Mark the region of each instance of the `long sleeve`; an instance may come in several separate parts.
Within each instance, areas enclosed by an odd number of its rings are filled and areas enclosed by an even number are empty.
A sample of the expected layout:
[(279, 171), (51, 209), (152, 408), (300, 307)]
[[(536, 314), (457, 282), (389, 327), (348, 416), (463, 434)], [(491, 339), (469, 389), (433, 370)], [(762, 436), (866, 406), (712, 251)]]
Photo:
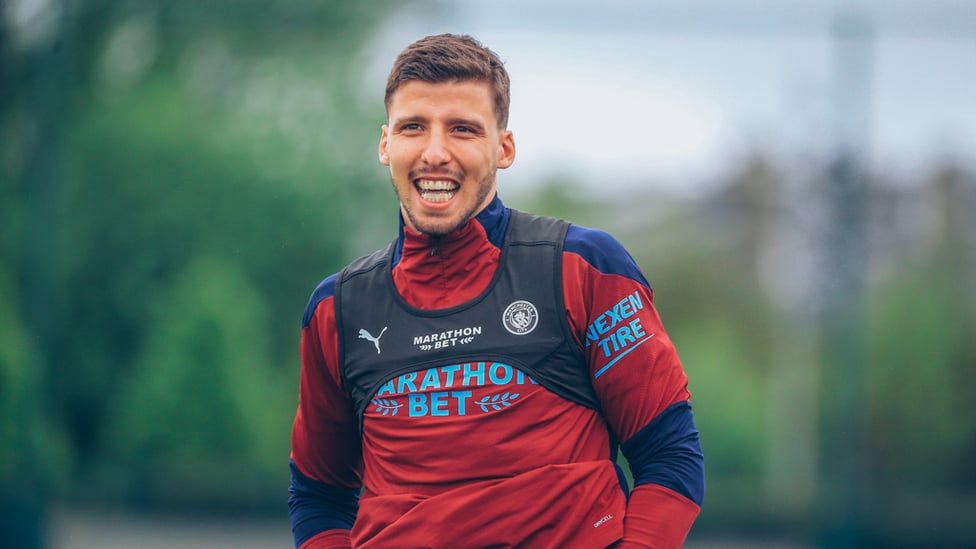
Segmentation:
[(629, 501), (622, 547), (680, 547), (698, 514), (704, 493), (704, 458), (692, 413), (686, 375), (677, 353), (653, 304), (653, 292), (639, 268), (620, 243), (604, 232), (574, 226), (567, 237), (564, 260), (564, 290), (570, 321), (586, 356), (595, 389), (611, 429), (620, 442), (634, 477), (635, 485)]
[[(692, 416), (685, 372), (653, 306), (651, 289), (628, 253), (607, 233), (571, 226), (563, 247), (562, 280), (568, 326), (585, 358), (590, 380), (573, 377), (573, 383), (591, 383), (600, 406), (586, 405), (560, 394), (506, 361), (505, 352), (482, 360), (481, 350), (465, 347), (454, 358), (420, 361), (412, 371), (405, 365), (375, 393), (396, 402), (401, 414), (368, 406), (363, 414), (364, 436), (340, 371), (335, 306), (335, 277), (327, 278), (313, 294), (303, 320), (300, 393), (292, 440), (291, 514), (296, 546), (302, 549), (430, 544), (439, 547), (504, 545), (534, 542), (548, 546), (678, 547), (698, 514), (704, 488), (702, 454)], [(403, 230), (391, 260), (394, 286), (407, 303), (421, 310), (450, 308), (477, 298), (495, 278), (502, 257), (507, 211), (497, 199), (477, 220), (448, 238), (435, 241)], [(629, 461), (636, 485), (628, 500), (613, 462), (618, 441)], [(392, 328), (384, 341), (384, 352), (398, 341)], [(503, 396), (513, 395), (504, 405), (479, 405)], [(526, 505), (511, 507), (512, 498), (526, 498)], [(379, 291), (357, 292), (378, 300)], [(501, 313), (482, 322), (501, 322)]]
[(291, 473), (289, 508), (296, 548), (317, 549), (349, 546), (349, 532), (357, 515), (361, 468), (361, 449), (357, 424), (347, 396), (342, 387), (337, 367), (337, 336), (335, 328), (333, 297), (335, 276), (325, 280), (313, 294), (305, 314), (301, 336), (301, 371), (298, 406), (292, 432)]

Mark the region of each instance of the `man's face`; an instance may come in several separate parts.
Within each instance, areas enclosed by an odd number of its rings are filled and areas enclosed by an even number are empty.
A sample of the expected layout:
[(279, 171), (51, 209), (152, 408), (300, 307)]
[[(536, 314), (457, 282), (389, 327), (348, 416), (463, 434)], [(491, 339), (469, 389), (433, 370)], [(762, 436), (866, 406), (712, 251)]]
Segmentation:
[(489, 85), (484, 82), (470, 81), (439, 83), (429, 83), (415, 80), (404, 83), (392, 96), (388, 109), (388, 124), (383, 126), (379, 147), (379, 160), (390, 168), (392, 181), (407, 225), (416, 231), (437, 236), (446, 234), (463, 225), (485, 207), (495, 195), (496, 169), (509, 167), (514, 160), (515, 149), (512, 131), (498, 129)]

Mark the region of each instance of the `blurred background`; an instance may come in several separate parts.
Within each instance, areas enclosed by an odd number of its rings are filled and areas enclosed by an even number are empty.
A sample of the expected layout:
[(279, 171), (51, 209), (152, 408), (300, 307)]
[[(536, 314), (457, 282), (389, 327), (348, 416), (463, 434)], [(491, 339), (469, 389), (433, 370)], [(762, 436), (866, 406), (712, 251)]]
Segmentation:
[(290, 426), (297, 401), (299, 328), (304, 305), (317, 283), (353, 258), (385, 244), (395, 232), (396, 201), (376, 154), (386, 70), (401, 47), (427, 33), (471, 32), (501, 55), (513, 78), (511, 121), (520, 155), (513, 168), (499, 173), (500, 195), (509, 205), (611, 231), (631, 250), (654, 286), (657, 305), (685, 363), (706, 457), (709, 492), (688, 547), (976, 547), (976, 52), (976, 13), (970, 1), (627, 1), (317, 1), (1, 0), (0, 5), (0, 546), (13, 548), (200, 547), (288, 547), (287, 487)]

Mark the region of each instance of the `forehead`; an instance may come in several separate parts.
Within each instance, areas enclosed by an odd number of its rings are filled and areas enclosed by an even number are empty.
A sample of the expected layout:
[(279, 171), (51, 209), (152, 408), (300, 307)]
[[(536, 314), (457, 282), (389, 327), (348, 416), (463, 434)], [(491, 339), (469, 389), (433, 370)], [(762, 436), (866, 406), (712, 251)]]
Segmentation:
[(399, 118), (408, 117), (464, 116), (481, 118), (486, 122), (495, 120), (494, 105), (491, 89), (488, 83), (481, 81), (454, 81), (434, 83), (415, 80), (404, 82), (391, 97), (388, 114), (391, 121)]

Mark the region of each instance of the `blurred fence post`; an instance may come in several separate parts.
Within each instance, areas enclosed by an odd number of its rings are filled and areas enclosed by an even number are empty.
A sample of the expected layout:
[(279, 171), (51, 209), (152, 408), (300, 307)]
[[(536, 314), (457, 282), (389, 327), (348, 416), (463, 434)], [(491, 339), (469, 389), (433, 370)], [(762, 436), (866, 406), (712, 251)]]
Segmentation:
[(866, 494), (865, 431), (865, 333), (866, 209), (867, 195), (864, 161), (868, 140), (873, 38), (869, 21), (843, 14), (835, 21), (834, 32), (836, 145), (826, 184), (827, 238), (822, 318), (822, 351), (820, 458), (820, 491), (818, 495), (818, 546), (834, 548), (859, 547), (865, 544), (869, 533), (865, 515)]

